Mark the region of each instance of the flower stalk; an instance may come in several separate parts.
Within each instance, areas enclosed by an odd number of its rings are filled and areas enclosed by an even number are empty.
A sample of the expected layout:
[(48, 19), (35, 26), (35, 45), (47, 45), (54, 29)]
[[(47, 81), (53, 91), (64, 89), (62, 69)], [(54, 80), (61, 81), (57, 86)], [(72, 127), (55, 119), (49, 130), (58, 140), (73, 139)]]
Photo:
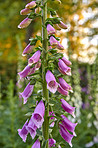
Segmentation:
[[(36, 35), (36, 37), (30, 39), (30, 42), (24, 50), (22, 55), (30, 55), (30, 57), (28, 60), (28, 65), (20, 72), (18, 74), (20, 77), (19, 82), (23, 80), (23, 79), (27, 79), (29, 82), (28, 84), (22, 93), (20, 93), (20, 97), (23, 97), (24, 101), (24, 104), (27, 103), (28, 98), (30, 97), (33, 91), (34, 86), (37, 82), (35, 81), (37, 80), (34, 76), (35, 71), (39, 70), (40, 67), (41, 69), (41, 78), (37, 81), (41, 82), (42, 87), (41, 100), (37, 100), (36, 102), (36, 106), (34, 111), (31, 115), (30, 113), (30, 118), (26, 121), (22, 129), (18, 129), (18, 133), (24, 142), (26, 142), (27, 136), (29, 133), (31, 136), (33, 140), (37, 134), (38, 138), (33, 144), (32, 148), (40, 148), (40, 146), (47, 148), (54, 147), (56, 146), (60, 148), (62, 147), (57, 143), (56, 144), (56, 140), (52, 138), (52, 134), (50, 132), (49, 127), (54, 127), (55, 121), (58, 120), (59, 125), (58, 129), (59, 129), (60, 134), (65, 141), (69, 143), (70, 146), (72, 146), (71, 139), (75, 136), (75, 132), (74, 132), (76, 124), (78, 123), (72, 123), (67, 117), (63, 115), (65, 111), (72, 115), (74, 118), (75, 116), (75, 107), (70, 106), (65, 100), (60, 98), (61, 104), (62, 102), (61, 106), (64, 111), (62, 111), (62, 115), (61, 116), (61, 111), (57, 116), (56, 114), (53, 110), (52, 106), (49, 106), (49, 96), (49, 92), (50, 90), (50, 94), (55, 94), (56, 92), (57, 91), (64, 96), (68, 96), (68, 91), (72, 91), (72, 89), (70, 85), (66, 83), (66, 81), (62, 78), (60, 74), (65, 75), (71, 76), (71, 67), (70, 69), (71, 62), (65, 58), (64, 58), (62, 54), (57, 52), (57, 50), (56, 49), (54, 53), (54, 48), (56, 48), (59, 50), (64, 50), (64, 47), (60, 44), (59, 39), (59, 38), (54, 35), (56, 32), (53, 24), (61, 24), (61, 28), (62, 28), (66, 29), (66, 25), (62, 22), (59, 20), (62, 20), (58, 17), (47, 18), (47, 0), (37, 0), (29, 3), (25, 6), (25, 10), (26, 8), (30, 10), (33, 8), (32, 12), (29, 15), (26, 9), (25, 12), (29, 16), (18, 25), (19, 28), (25, 28), (30, 24), (29, 20), (32, 21), (32, 19), (36, 18), (37, 14), (33, 12), (39, 7), (40, 7), (42, 14), (43, 15), (40, 15), (42, 19), (42, 36), (40, 36)], [(32, 51), (38, 40), (40, 40), (43, 46), (39, 46), (33, 50), (37, 49), (37, 50), (31, 57)], [(41, 138), (38, 134), (38, 133), (37, 129), (41, 130), (42, 134)], [(54, 119), (51, 123), (49, 126), (49, 120), (52, 121), (50, 120)], [(69, 130), (72, 134), (71, 134), (67, 131)], [(58, 68), (56, 65), (58, 62)], [(24, 13), (24, 8), (23, 11)], [(54, 71), (56, 70), (57, 72)], [(41, 129), (42, 126), (42, 131)]]
[(45, 70), (45, 69), (47, 66), (48, 55), (47, 54), (48, 46), (48, 42), (47, 37), (48, 39), (47, 30), (45, 26), (45, 21), (47, 18), (47, 5), (46, 0), (42, 0), (41, 3), (42, 1), (42, 7), (43, 5), (42, 12), (42, 27), (43, 25), (42, 30), (42, 50), (43, 48), (42, 53), (42, 71), (43, 87), (43, 98), (45, 98), (45, 114), (43, 126), (43, 137), (46, 142), (47, 140), (46, 148), (50, 147), (48, 146), (49, 132), (49, 98), (48, 94), (47, 85), (45, 78), (46, 71)]

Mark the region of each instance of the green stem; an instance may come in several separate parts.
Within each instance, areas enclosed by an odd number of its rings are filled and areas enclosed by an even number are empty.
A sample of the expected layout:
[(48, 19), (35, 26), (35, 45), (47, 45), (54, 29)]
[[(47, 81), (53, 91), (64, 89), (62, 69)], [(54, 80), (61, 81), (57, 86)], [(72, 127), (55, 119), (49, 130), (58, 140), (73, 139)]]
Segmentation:
[[(48, 45), (47, 36), (48, 38), (47, 34), (47, 30), (45, 26), (45, 21), (47, 18), (47, 5), (46, 0), (42, 0), (42, 7), (43, 5), (42, 14), (42, 27), (43, 25), (42, 30), (42, 45), (43, 49), (42, 54), (42, 71), (43, 87), (43, 97), (45, 100), (45, 114), (43, 126), (43, 137), (45, 141), (48, 140), (49, 138), (49, 99), (48, 95), (47, 84), (45, 79), (45, 75), (46, 73), (45, 69), (47, 66), (48, 55), (46, 54), (48, 49)], [(48, 145), (48, 141), (47, 141), (46, 148), (50, 147)]]

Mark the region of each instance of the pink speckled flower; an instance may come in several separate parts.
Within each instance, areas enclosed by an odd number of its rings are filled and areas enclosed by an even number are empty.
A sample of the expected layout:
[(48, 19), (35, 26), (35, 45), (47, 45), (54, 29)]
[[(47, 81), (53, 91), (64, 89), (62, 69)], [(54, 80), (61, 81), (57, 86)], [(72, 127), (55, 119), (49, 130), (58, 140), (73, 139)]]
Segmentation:
[(47, 89), (51, 90), (50, 91), (50, 92), (55, 93), (57, 91), (58, 83), (57, 83), (55, 78), (53, 74), (52, 75), (51, 71), (48, 70), (46, 74), (46, 75)]
[(32, 115), (31, 119), (33, 122), (37, 127), (38, 128), (40, 128), (42, 125), (44, 121), (44, 119), (45, 107), (43, 101), (41, 100), (36, 107), (33, 114)]

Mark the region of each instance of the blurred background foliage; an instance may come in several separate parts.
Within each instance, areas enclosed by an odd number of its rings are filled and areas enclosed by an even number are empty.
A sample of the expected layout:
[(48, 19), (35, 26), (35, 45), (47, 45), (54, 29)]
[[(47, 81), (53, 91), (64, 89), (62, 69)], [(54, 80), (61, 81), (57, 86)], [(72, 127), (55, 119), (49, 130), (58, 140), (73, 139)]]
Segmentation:
[[(49, 6), (57, 10), (57, 14), (61, 17), (64, 23), (68, 25), (68, 30), (62, 30), (57, 32), (57, 36), (61, 37), (61, 42), (65, 49), (62, 53), (71, 60), (72, 64), (72, 77), (65, 77), (66, 81), (73, 87), (74, 94), (70, 94), (70, 97), (66, 97), (66, 100), (71, 104), (76, 106), (76, 121), (78, 122), (78, 126), (76, 128), (77, 137), (73, 139), (73, 148), (83, 148), (87, 147), (98, 148), (98, 132), (97, 134), (98, 126), (98, 37), (97, 33), (98, 21), (97, 17), (98, 15), (98, 4), (97, 0), (61, 0), (61, 4), (58, 2), (49, 0)], [(33, 94), (30, 98), (33, 98), (33, 101), (29, 99), (28, 105), (23, 106), (17, 94), (17, 93), (25, 88), (26, 82), (23, 82), (23, 86), (20, 90), (16, 87), (17, 77), (17, 72), (22, 70), (26, 64), (26, 58), (21, 57), (21, 53), (28, 43), (30, 36), (35, 37), (36, 34), (40, 34), (41, 20), (36, 19), (32, 23), (27, 29), (19, 30), (17, 27), (19, 23), (23, 20), (23, 16), (20, 16), (19, 11), (24, 8), (24, 7), (29, 0), (0, 0), (0, 148), (16, 148), (17, 146), (20, 148), (30, 148), (33, 142), (29, 136), (25, 145), (20, 138), (17, 133), (17, 129), (21, 128), (27, 118), (25, 115), (28, 111), (32, 111), (32, 107), (30, 105), (32, 101), (35, 105), (34, 98), (35, 98)], [(56, 126), (53, 131), (53, 134), (56, 140), (62, 141), (66, 144), (62, 147), (69, 147), (63, 140), (60, 136)], [(54, 98), (51, 102), (55, 101), (54, 111), (59, 105), (56, 100), (54, 94)], [(41, 89), (40, 85), (35, 86), (34, 93), (35, 95), (39, 89)], [(68, 117), (72, 120), (70, 116)]]

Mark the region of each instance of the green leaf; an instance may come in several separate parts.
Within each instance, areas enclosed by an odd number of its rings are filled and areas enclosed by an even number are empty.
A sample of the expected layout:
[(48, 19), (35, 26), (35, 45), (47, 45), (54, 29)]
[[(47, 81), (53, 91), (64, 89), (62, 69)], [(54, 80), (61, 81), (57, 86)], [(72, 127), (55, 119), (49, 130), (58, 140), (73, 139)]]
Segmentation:
[(30, 40), (30, 45), (36, 45), (37, 39), (35, 38), (36, 39), (32, 38), (28, 40)]

